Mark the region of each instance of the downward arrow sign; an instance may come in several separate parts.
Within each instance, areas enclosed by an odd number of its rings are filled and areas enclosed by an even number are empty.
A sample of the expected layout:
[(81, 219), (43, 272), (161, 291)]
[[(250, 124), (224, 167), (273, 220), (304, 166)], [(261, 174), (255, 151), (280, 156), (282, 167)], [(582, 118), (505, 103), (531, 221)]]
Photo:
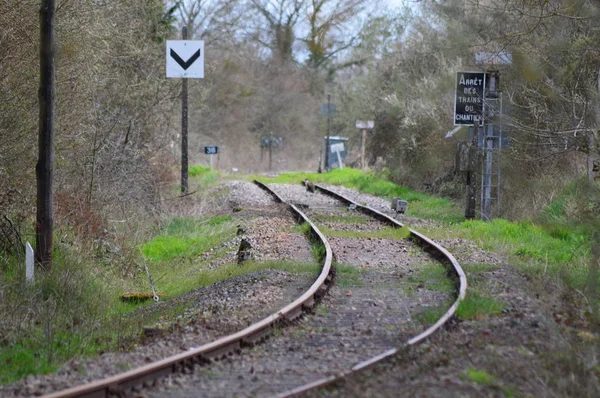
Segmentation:
[(201, 54), (199, 50), (192, 55), (187, 61), (185, 61), (172, 49), (170, 49), (170, 56), (185, 70), (186, 70), (199, 58)]

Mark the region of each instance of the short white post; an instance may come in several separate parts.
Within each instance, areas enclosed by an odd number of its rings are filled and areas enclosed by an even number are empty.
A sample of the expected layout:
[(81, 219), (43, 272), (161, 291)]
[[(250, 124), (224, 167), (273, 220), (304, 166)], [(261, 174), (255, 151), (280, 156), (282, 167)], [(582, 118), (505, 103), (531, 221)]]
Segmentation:
[(26, 280), (27, 284), (30, 284), (34, 282), (34, 252), (29, 242), (27, 242), (26, 245)]
[(214, 171), (213, 170), (213, 154), (211, 154), (209, 155), (210, 161), (210, 172)]
[(343, 170), (343, 166), (341, 156), (339, 151), (336, 151), (337, 158), (340, 170)]

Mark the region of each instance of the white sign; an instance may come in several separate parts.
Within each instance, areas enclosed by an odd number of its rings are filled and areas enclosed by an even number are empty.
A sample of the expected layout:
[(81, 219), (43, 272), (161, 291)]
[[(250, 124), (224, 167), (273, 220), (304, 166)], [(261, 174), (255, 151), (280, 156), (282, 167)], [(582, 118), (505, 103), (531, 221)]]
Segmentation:
[(26, 281), (28, 284), (34, 282), (34, 252), (29, 242), (27, 242), (26, 245)]
[(166, 44), (166, 74), (167, 78), (204, 78), (204, 42), (197, 40), (168, 40)]
[(342, 152), (343, 152), (345, 148), (343, 143), (337, 143), (331, 145), (330, 148), (331, 153)]
[(374, 121), (370, 120), (369, 121), (357, 120), (356, 123), (356, 128), (361, 129), (373, 129), (374, 127)]

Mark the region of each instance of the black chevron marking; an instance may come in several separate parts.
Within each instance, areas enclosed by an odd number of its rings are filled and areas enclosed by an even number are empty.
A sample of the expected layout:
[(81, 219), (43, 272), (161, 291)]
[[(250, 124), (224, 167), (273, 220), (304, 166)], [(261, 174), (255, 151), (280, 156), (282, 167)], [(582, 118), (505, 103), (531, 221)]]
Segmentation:
[(200, 54), (200, 49), (195, 53), (186, 61), (185, 61), (172, 49), (171, 48), (170, 53), (171, 57), (185, 70), (186, 70), (200, 57), (201, 53)]

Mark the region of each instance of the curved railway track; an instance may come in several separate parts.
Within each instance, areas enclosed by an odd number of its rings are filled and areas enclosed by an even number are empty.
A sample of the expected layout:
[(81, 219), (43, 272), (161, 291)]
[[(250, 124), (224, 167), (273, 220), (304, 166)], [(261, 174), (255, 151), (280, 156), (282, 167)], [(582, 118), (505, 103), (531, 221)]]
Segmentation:
[[(96, 397), (121, 395), (133, 388), (151, 385), (155, 380), (169, 375), (186, 373), (196, 365), (209, 363), (215, 359), (224, 358), (246, 346), (253, 346), (267, 337), (281, 326), (297, 319), (306, 311), (311, 311), (317, 302), (325, 295), (333, 280), (332, 249), (325, 236), (298, 205), (286, 203), (299, 222), (309, 226), (308, 233), (324, 247), (322, 270), (314, 283), (298, 298), (275, 313), (236, 333), (223, 337), (194, 349), (102, 380), (56, 392), (46, 397)], [(450, 272), (454, 274), (457, 280), (455, 299), (448, 311), (425, 331), (407, 339), (406, 345), (418, 344), (445, 324), (454, 314), (459, 303), (464, 297), (466, 290), (466, 278), (459, 264), (449, 252), (425, 236), (410, 229), (411, 236), (430, 252), (448, 264)], [(351, 373), (360, 371), (398, 352), (399, 347), (381, 352), (348, 369), (343, 369), (335, 374), (317, 381), (312, 381), (278, 396), (292, 396), (332, 382)], [(343, 196), (322, 186), (316, 186), (319, 191), (355, 208), (359, 211), (384, 223), (397, 227), (404, 227), (401, 223), (372, 208), (358, 204)], [(276, 202), (287, 203), (284, 199), (266, 185), (256, 181), (257, 185), (271, 194)], [(284, 392), (289, 387), (278, 390)]]

